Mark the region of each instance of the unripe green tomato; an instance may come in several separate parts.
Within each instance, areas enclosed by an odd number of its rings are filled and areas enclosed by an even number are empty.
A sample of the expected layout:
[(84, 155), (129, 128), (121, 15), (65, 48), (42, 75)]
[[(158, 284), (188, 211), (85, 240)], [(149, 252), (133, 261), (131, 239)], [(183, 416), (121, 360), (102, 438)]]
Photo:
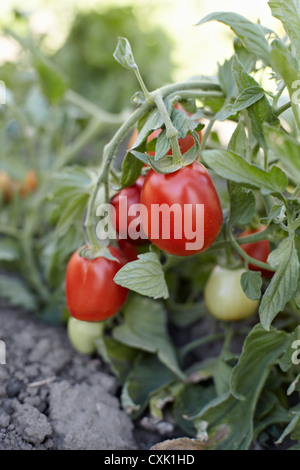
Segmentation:
[(259, 300), (255, 301), (252, 300), (247, 297), (243, 290), (240, 282), (242, 273), (247, 272), (243, 269), (239, 269), (231, 270), (216, 266), (211, 273), (204, 290), (204, 296), (206, 307), (211, 314), (218, 319), (224, 321), (235, 321), (247, 318), (255, 314), (259, 305)]
[(68, 321), (67, 329), (69, 338), (71, 343), (78, 352), (85, 354), (93, 354), (96, 350), (95, 339), (101, 335), (102, 329), (102, 324), (99, 322), (87, 322), (78, 320), (72, 317), (70, 317)]

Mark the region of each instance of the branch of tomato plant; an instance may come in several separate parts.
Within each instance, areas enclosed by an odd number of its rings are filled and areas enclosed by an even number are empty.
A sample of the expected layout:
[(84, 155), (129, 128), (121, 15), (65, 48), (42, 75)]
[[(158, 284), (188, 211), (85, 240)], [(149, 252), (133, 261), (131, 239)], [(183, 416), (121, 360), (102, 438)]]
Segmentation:
[(178, 92), (168, 95), (171, 100), (173, 96), (177, 95), (182, 99), (198, 99), (200, 100), (204, 98), (224, 98), (224, 94), (222, 92), (216, 91), (199, 91), (195, 90), (191, 91), (187, 90), (179, 90)]
[(289, 101), (277, 109), (276, 108), (275, 113), (278, 117), (279, 116), (286, 111), (292, 107), (292, 103), (293, 102)]
[(216, 119), (214, 118), (212, 118), (209, 123), (206, 129), (202, 139), (200, 150), (200, 154), (201, 156), (201, 152), (205, 149), (208, 138), (216, 121)]
[[(269, 228), (267, 228), (261, 231), (247, 236), (235, 239), (236, 243), (240, 245), (245, 244), (252, 243), (264, 240), (272, 240), (272, 236), (270, 232)], [(211, 251), (220, 249), (225, 248), (231, 245), (231, 241), (229, 240), (225, 240), (227, 241), (218, 242), (214, 243), (207, 251)]]
[(99, 121), (108, 126), (111, 125), (121, 125), (128, 116), (129, 112), (127, 109), (119, 114), (110, 113), (100, 108), (92, 102), (74, 91), (69, 89), (65, 95), (65, 99), (70, 103), (76, 106), (97, 119)]
[[(243, 250), (237, 241), (234, 237), (232, 233), (232, 228), (230, 225), (228, 228), (228, 236), (233, 246), (243, 259), (248, 263), (256, 266), (263, 269), (273, 272), (276, 270), (272, 268), (269, 264), (262, 262), (261, 262), (250, 256)], [(242, 243), (245, 243), (244, 239)]]
[[(102, 164), (102, 168), (89, 200), (84, 226), (86, 230), (89, 245), (91, 250), (97, 251), (99, 243), (95, 233), (94, 212), (94, 207), (98, 192), (102, 184), (107, 185), (109, 176), (111, 163), (119, 146), (130, 130), (136, 127), (138, 122), (154, 105), (150, 101), (146, 101), (140, 108), (133, 112), (121, 126), (108, 144), (104, 148)], [(165, 86), (151, 93), (151, 97), (155, 103), (155, 100), (162, 109), (161, 101), (167, 96), (180, 90), (193, 90), (220, 91), (221, 89), (219, 85), (211, 82), (187, 81)], [(163, 102), (164, 109), (163, 112), (164, 118), (170, 119), (164, 104)], [(164, 114), (167, 113), (168, 117)]]
[(171, 141), (172, 153), (174, 159), (174, 163), (178, 164), (182, 164), (183, 158), (180, 149), (177, 136), (178, 136), (178, 131), (174, 126), (171, 120), (168, 112), (162, 97), (161, 93), (155, 91), (152, 96), (153, 96), (153, 100), (157, 107), (160, 113), (165, 125), (167, 138)]
[[(239, 245), (258, 242), (259, 241), (268, 240), (272, 240), (273, 238), (268, 226), (267, 228), (259, 232), (243, 237), (235, 239), (235, 242)], [(183, 263), (186, 260), (181, 257), (171, 255), (167, 255), (167, 262), (163, 265), (164, 271), (167, 271), (178, 265)], [(223, 241), (216, 242), (204, 252), (206, 253), (211, 252), (222, 249), (227, 249), (232, 247), (232, 240), (225, 240)], [(194, 256), (201, 257), (202, 253)]]

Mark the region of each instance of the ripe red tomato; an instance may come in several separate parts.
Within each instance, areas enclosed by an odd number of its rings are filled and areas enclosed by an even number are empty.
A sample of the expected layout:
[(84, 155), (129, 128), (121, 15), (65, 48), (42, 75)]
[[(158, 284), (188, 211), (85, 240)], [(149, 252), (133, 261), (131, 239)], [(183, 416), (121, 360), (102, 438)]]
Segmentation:
[[(115, 228), (118, 235), (130, 242), (137, 245), (141, 245), (147, 243), (147, 239), (140, 237), (134, 239), (130, 236), (129, 231), (129, 227), (132, 222), (137, 219), (138, 216), (130, 215), (129, 216), (127, 212), (127, 217), (122, 218), (122, 209), (120, 205), (120, 197), (127, 197), (127, 211), (134, 204), (139, 204), (140, 200), (141, 192), (145, 177), (141, 175), (132, 186), (123, 189), (112, 198), (111, 203), (114, 208), (116, 212)], [(140, 224), (137, 224), (136, 228), (136, 232), (139, 233), (141, 229)], [(112, 221), (114, 224), (114, 219)]]
[(128, 262), (134, 261), (138, 259), (138, 253), (136, 248), (135, 245), (134, 245), (126, 240), (122, 239), (117, 239), (118, 246)]
[[(242, 249), (250, 256), (255, 259), (262, 262), (266, 263), (271, 250), (270, 249), (270, 244), (268, 240), (264, 240), (260, 241), (241, 245)], [(263, 276), (270, 278), (274, 275), (274, 272), (268, 271), (264, 269), (258, 267), (252, 264), (249, 264), (249, 269), (252, 270), (261, 272)], [(247, 229), (239, 236), (242, 238), (262, 231), (266, 229), (264, 225), (256, 229)]]
[[(151, 242), (163, 250), (174, 255), (187, 256), (204, 251), (214, 242), (221, 228), (223, 219), (222, 209), (218, 195), (210, 175), (203, 165), (197, 161), (183, 168), (176, 172), (165, 175), (156, 173), (152, 168), (145, 179), (141, 195), (141, 204), (146, 207), (147, 213), (142, 212), (142, 223), (144, 230)], [(182, 215), (175, 215), (170, 211), (169, 217), (166, 213), (157, 216), (157, 207), (163, 204), (169, 208), (176, 203), (176, 208)], [(193, 248), (187, 247), (187, 243), (194, 243), (203, 233), (204, 238), (203, 245)], [(204, 206), (204, 216), (202, 220), (197, 217), (197, 210), (200, 204)], [(179, 224), (182, 228), (178, 236)], [(184, 205), (189, 205), (190, 211)]]
[(96, 322), (103, 320), (118, 313), (125, 302), (128, 294), (128, 290), (114, 282), (114, 277), (119, 270), (126, 262), (125, 258), (117, 248), (109, 247), (111, 254), (121, 262), (114, 261), (103, 257), (94, 258), (90, 260), (79, 256), (78, 250), (73, 254), (67, 266), (66, 275), (66, 302), (71, 315), (78, 320)]

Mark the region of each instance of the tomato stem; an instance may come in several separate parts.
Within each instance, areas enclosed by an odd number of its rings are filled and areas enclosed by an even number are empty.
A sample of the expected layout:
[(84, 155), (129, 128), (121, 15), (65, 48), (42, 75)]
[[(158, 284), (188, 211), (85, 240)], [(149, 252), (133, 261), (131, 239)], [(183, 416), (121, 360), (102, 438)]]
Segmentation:
[[(232, 244), (236, 250), (241, 256), (244, 259), (249, 263), (263, 269), (273, 272), (276, 270), (272, 268), (269, 264), (262, 262), (259, 261), (254, 258), (253, 258), (246, 253), (237, 242), (237, 241), (233, 236), (231, 230), (231, 228), (229, 228), (228, 233), (228, 235)], [(244, 239), (242, 239), (242, 243), (244, 244), (245, 243)]]
[(292, 103), (293, 102), (289, 101), (283, 105), (277, 109), (276, 109), (275, 113), (278, 117), (279, 116), (286, 111), (292, 107)]
[(174, 163), (181, 164), (183, 159), (178, 141), (178, 130), (174, 127), (162, 97), (160, 93), (156, 92), (153, 93), (154, 101), (160, 113), (166, 128), (166, 134), (169, 139), (171, 143), (173, 157), (174, 159)]
[(149, 104), (153, 105), (154, 103), (151, 93), (150, 94), (145, 84), (138, 68), (138, 67), (134, 69), (135, 74), (145, 97)]
[(215, 118), (212, 118), (209, 123), (207, 127), (203, 136), (203, 138), (201, 144), (200, 150), (200, 154), (201, 156), (201, 152), (205, 149), (207, 141), (214, 125), (216, 120)]

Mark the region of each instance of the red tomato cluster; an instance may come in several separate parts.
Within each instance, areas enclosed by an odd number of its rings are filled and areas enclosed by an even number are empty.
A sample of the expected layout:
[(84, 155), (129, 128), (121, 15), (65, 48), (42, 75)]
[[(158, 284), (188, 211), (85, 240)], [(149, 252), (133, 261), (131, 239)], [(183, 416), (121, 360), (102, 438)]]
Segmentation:
[[(68, 264), (66, 275), (66, 300), (71, 315), (79, 320), (97, 322), (114, 315), (119, 311), (126, 300), (128, 290), (114, 283), (114, 277), (120, 268), (127, 262), (137, 259), (136, 246), (150, 241), (162, 250), (175, 255), (186, 256), (201, 252), (208, 248), (215, 240), (221, 228), (223, 218), (221, 205), (213, 182), (209, 174), (202, 164), (196, 161), (174, 173), (165, 175), (157, 173), (151, 168), (146, 177), (142, 176), (130, 187), (123, 189), (112, 198), (111, 202), (116, 214), (115, 227), (118, 237), (118, 248), (110, 247), (110, 251), (119, 262), (100, 257), (89, 259), (80, 256), (78, 252), (74, 253)], [(156, 204), (171, 207), (174, 203), (183, 209), (181, 219), (183, 228), (181, 239), (176, 238), (174, 231), (174, 222), (171, 217), (167, 220), (158, 221), (158, 226), (152, 226), (152, 207)], [(184, 216), (184, 205), (190, 206), (189, 225), (194, 235), (200, 228), (203, 232), (203, 242), (200, 248), (192, 250), (187, 249), (186, 244), (193, 242), (193, 238), (188, 237), (185, 230), (186, 220)], [(142, 214), (135, 228), (137, 234), (144, 231), (150, 240), (138, 236), (133, 238), (129, 232), (129, 227), (134, 221), (136, 217), (128, 214), (129, 208), (134, 204), (141, 203), (147, 210), (147, 218)], [(185, 152), (195, 143), (191, 141), (191, 136), (187, 135), (185, 139), (180, 139), (181, 152)], [(199, 204), (204, 208), (202, 227), (197, 226), (198, 222), (196, 208)], [(121, 196), (125, 196), (127, 200), (127, 213), (125, 219), (121, 215)], [(164, 223), (169, 225), (170, 235), (166, 240), (162, 235)], [(153, 228), (158, 234), (157, 238), (151, 237)]]

